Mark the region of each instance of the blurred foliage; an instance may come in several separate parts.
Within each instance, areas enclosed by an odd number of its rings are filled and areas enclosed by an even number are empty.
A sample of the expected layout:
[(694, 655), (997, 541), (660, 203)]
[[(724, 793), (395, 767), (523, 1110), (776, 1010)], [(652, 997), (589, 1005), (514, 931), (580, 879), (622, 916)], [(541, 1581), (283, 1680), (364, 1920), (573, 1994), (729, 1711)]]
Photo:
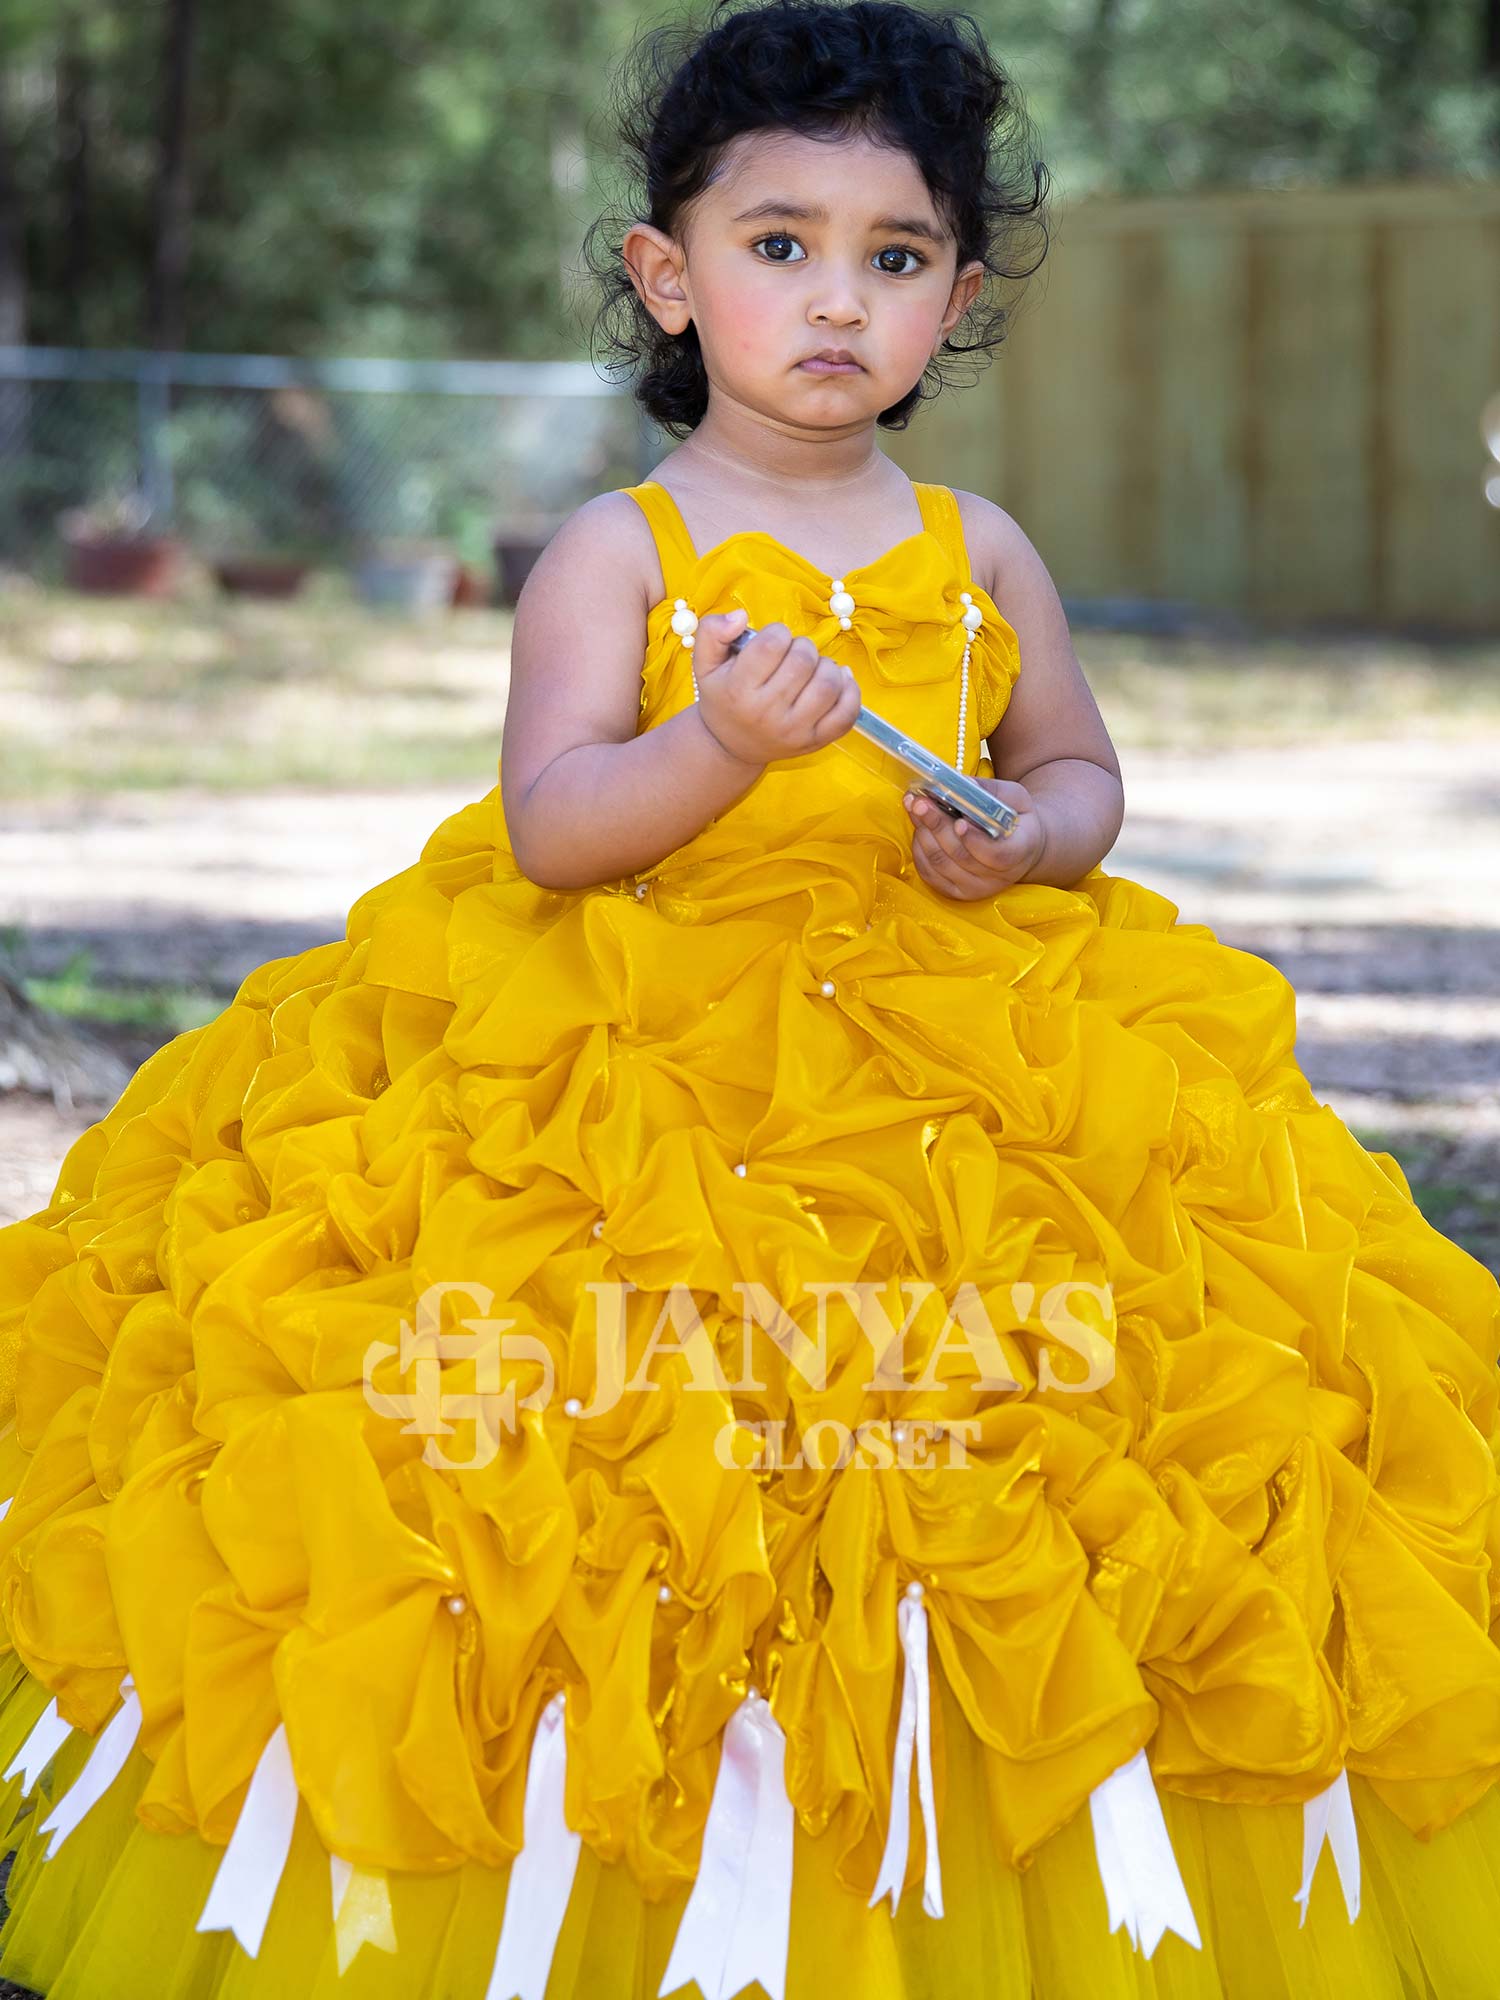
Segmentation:
[[(533, 358), (587, 352), (587, 294), (578, 289), (576, 254), (586, 222), (614, 188), (602, 83), (644, 14), (622, 0), (564, 0), (539, 8), (508, 0), (200, 0), (195, 12), (186, 151), (190, 230), (185, 287), (187, 345), (204, 351)], [(977, 0), (971, 9), (1026, 93), (1061, 193), (1180, 191), (1426, 175), (1493, 176), (1500, 167), (1500, 90), (1483, 68), (1485, 0), (1229, 0), (1206, 9), (1148, 0)], [(25, 336), (36, 344), (142, 345), (170, 8), (104, 0), (0, 0), (0, 129), (8, 132), (26, 285)]]
[[(588, 214), (575, 202), (566, 150), (587, 111), (576, 96), (631, 25), (627, 10), (564, 4), (540, 10), (475, 0), (200, 0), (195, 19), (187, 156), (191, 201), (187, 344), (200, 351), (551, 358), (578, 345), (558, 298)], [(166, 7), (130, 8), (120, 0), (0, 0), (0, 78), (18, 185), (28, 287), (28, 338), (36, 344), (141, 345), (162, 109)]]

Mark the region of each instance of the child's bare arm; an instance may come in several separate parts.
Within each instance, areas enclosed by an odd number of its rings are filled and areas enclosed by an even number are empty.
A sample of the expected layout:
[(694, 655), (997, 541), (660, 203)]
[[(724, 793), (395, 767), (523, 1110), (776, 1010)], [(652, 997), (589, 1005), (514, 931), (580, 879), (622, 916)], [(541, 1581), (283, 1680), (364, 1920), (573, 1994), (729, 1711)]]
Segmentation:
[(636, 736), (648, 609), (639, 533), (649, 530), (630, 496), (609, 493), (588, 501), (561, 525), (529, 573), (517, 603), (512, 641), (510, 690), (501, 750), (501, 788), (508, 838), (522, 872), (545, 887), (581, 888), (647, 868), (690, 839), (751, 786), (762, 768), (726, 753), (690, 709)]
[(704, 615), (698, 623), (693, 656), (700, 698), (664, 722), (636, 735), (649, 606), (640, 534), (647, 526), (629, 495), (607, 494), (588, 502), (561, 526), (529, 575), (517, 606), (512, 645), (512, 679), (500, 761), (502, 798), (512, 850), (522, 871), (544, 887), (576, 889), (648, 868), (692, 839), (751, 786), (769, 762), (820, 747), (851, 728), (859, 707), (859, 685), (850, 670), (820, 656), (810, 640), (777, 623), (763, 628), (732, 658), (726, 648), (745, 623), (741, 613)]
[(1039, 553), (1011, 516), (988, 501), (964, 494), (966, 528), (975, 520), (974, 549), (992, 578), (986, 587), (1018, 637), (1022, 666), (1005, 713), (987, 741), (996, 777), (1025, 785), (1043, 816), (1047, 838), (1042, 859), (1029, 879), (1067, 888), (1099, 863), (1115, 844), (1124, 818), (1123, 784), (1118, 757), (1075, 652), (1059, 595)]

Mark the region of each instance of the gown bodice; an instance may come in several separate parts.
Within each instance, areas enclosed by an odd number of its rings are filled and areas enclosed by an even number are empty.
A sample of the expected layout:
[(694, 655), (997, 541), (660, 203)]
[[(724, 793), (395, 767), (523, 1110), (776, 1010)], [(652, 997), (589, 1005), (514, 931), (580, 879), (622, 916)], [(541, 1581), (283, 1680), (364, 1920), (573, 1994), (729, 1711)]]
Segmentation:
[[(666, 594), (648, 610), (638, 729), (659, 725), (695, 700), (691, 653), (672, 621), (679, 602), (699, 617), (743, 607), (755, 629), (778, 621), (811, 638), (824, 656), (854, 669), (867, 706), (967, 774), (994, 775), (986, 740), (1003, 716), (1020, 668), (1018, 636), (972, 571), (956, 497), (947, 486), (913, 481), (924, 527), (839, 579), (827, 575), (801, 554), (760, 529), (735, 532), (699, 554), (675, 501), (663, 484), (649, 480), (626, 489), (647, 515), (659, 555)], [(668, 860), (675, 865), (741, 839), (764, 852), (804, 828), (860, 802), (893, 830), (910, 835), (898, 785), (878, 771), (879, 755), (853, 733), (804, 756), (779, 759), (701, 835)], [(971, 636), (963, 615), (975, 606), (983, 619)], [(853, 605), (833, 609), (836, 583)]]

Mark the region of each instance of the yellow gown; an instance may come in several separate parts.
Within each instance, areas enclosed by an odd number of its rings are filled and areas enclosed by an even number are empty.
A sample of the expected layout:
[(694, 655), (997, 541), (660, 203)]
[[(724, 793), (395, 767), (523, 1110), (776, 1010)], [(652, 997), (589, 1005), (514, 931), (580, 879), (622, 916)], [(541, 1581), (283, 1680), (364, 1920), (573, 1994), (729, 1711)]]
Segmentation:
[[(958, 903), (917, 876), (899, 788), (839, 745), (777, 764), (694, 840), (639, 876), (567, 893), (531, 884), (508, 849), (498, 786), (438, 826), (411, 867), (358, 899), (342, 939), (260, 966), (215, 1020), (168, 1043), (66, 1156), (49, 1208), (1, 1232), (0, 1845), (13, 1854), (0, 1974), (58, 1999), (643, 2000), (661, 1993), (876, 2000), (1490, 1994), (1500, 1978), (1500, 1656), (1493, 1629), (1500, 1284), (1421, 1217), (1395, 1158), (1363, 1149), (1299, 1071), (1289, 982), (1143, 885), (1103, 872)], [(854, 667), (870, 706), (974, 772), (1022, 667), (1014, 632), (970, 572), (952, 492), (919, 485), (924, 528), (841, 580), (759, 531), (695, 552), (663, 487), (629, 489), (655, 530), (667, 592), (650, 613), (638, 726), (651, 729), (695, 699), (683, 616), (743, 606)], [(868, 1299), (907, 1334), (895, 1371), (876, 1374)], [(513, 1345), (492, 1377), (479, 1345), (502, 1322)]]

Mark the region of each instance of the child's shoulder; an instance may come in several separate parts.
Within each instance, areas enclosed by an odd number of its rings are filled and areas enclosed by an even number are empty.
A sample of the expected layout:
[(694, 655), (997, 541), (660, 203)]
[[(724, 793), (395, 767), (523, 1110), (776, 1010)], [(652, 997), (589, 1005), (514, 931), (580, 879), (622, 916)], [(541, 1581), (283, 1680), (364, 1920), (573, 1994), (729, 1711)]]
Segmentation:
[(1051, 582), (1041, 556), (1021, 526), (1009, 512), (985, 496), (962, 489), (951, 488), (959, 511), (971, 564), (982, 588), (998, 603), (1012, 599), (1018, 591), (1035, 588), (1039, 581)]
[(522, 588), (534, 597), (558, 589), (585, 575), (615, 594), (638, 599), (643, 614), (661, 599), (664, 587), (659, 553), (649, 519), (628, 488), (608, 489), (590, 497), (562, 519), (537, 557)]
[(1018, 519), (982, 494), (974, 494), (957, 485), (949, 489), (958, 504), (958, 517), (962, 521), (968, 556), (981, 586), (999, 603), (1001, 594), (1035, 581), (1038, 570), (1046, 577), (1046, 565)]

